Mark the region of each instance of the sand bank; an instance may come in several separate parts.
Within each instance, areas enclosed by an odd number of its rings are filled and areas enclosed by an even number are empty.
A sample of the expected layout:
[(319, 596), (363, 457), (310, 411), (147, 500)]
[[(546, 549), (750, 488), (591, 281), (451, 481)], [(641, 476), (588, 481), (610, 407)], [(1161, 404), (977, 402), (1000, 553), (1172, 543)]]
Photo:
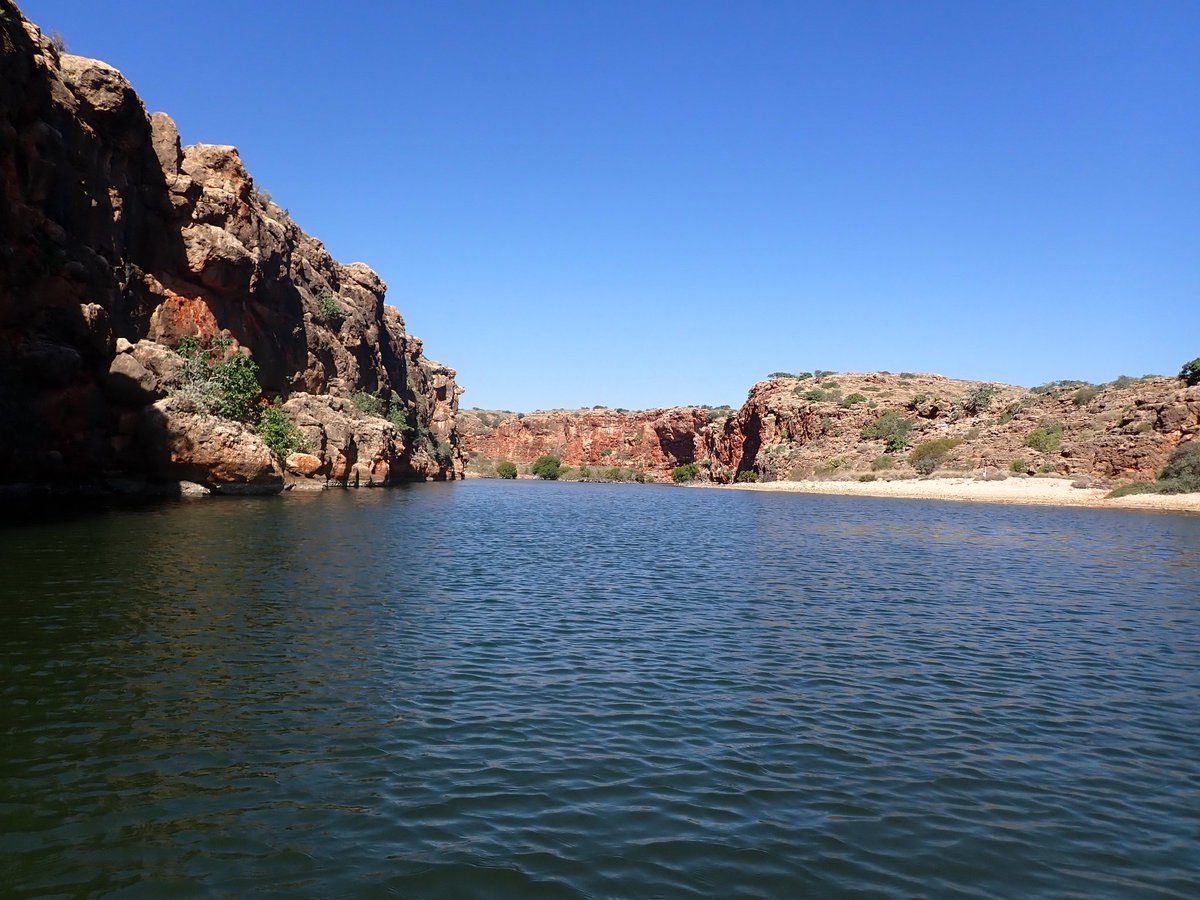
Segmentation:
[(1173, 495), (1142, 494), (1115, 499), (1105, 499), (1107, 490), (1071, 487), (1071, 480), (1060, 478), (1012, 478), (996, 481), (986, 481), (967, 478), (929, 478), (918, 479), (865, 482), (851, 481), (788, 481), (720, 486), (724, 489), (828, 494), (875, 497), (1069, 506), (1120, 509), (1144, 509), (1200, 513), (1200, 493)]

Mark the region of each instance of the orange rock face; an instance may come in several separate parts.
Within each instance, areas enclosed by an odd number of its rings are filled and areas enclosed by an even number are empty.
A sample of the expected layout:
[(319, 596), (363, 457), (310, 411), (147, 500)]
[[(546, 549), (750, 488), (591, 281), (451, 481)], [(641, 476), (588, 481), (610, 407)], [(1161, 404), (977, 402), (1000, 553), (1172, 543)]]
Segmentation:
[(712, 429), (704, 408), (680, 407), (634, 412), (624, 412), (605, 409), (574, 411), (545, 411), (516, 415), (464, 410), (459, 412), (458, 427), (463, 451), (489, 459), (531, 462), (543, 454), (559, 455), (565, 465), (630, 468), (656, 478), (666, 478), (675, 466), (696, 461), (711, 455)]
[[(1155, 377), (1100, 386), (1069, 384), (1034, 391), (1012, 385), (962, 381), (927, 374), (823, 373), (821, 378), (779, 377), (755, 384), (742, 408), (731, 415), (693, 407), (631, 412), (596, 410), (539, 412), (520, 415), (471, 410), (459, 414), (464, 449), (482, 461), (475, 471), (488, 472), (490, 462), (505, 459), (527, 464), (546, 452), (558, 455), (567, 466), (630, 466), (662, 481), (677, 464), (697, 462), (703, 479), (725, 483), (746, 472), (762, 480), (853, 479), (869, 474), (881, 478), (917, 476), (910, 453), (922, 444), (939, 440), (946, 448), (936, 459), (936, 469), (1000, 477), (1051, 474), (1107, 480), (1151, 480), (1178, 443), (1200, 440), (1200, 387), (1183, 387), (1178, 379)], [(884, 437), (863, 437), (864, 431), (888, 413), (908, 426), (903, 447), (889, 447)], [(1046, 445), (1029, 443), (1036, 429), (1051, 429), (1057, 436)]]

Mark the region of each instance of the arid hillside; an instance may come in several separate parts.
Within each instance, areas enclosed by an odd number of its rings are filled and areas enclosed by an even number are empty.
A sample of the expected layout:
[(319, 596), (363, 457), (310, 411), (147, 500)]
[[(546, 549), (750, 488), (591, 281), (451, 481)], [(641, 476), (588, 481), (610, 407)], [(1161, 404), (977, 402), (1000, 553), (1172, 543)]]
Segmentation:
[(1175, 377), (1121, 378), (1104, 385), (1064, 382), (1031, 389), (997, 383), (961, 381), (931, 374), (818, 372), (776, 376), (754, 385), (740, 411), (685, 408), (632, 412), (605, 410), (560, 411), (519, 414), (465, 410), (462, 414), (463, 447), (472, 458), (471, 470), (484, 473), (499, 459), (526, 465), (544, 453), (559, 455), (568, 466), (621, 466), (666, 481), (676, 467), (694, 463), (697, 477), (722, 484), (736, 480), (781, 480), (915, 477), (950, 471), (974, 472), (982, 478), (1053, 474), (1111, 482), (1152, 479), (1176, 445), (1200, 437), (1200, 386), (1188, 387)]

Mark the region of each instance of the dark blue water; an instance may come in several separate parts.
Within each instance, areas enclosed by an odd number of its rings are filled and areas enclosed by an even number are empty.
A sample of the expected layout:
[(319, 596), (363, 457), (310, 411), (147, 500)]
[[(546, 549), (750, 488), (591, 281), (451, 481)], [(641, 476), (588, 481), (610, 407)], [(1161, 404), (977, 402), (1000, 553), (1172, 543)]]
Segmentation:
[(0, 532), (0, 892), (15, 896), (618, 897), (893, 895), (1195, 897), (1200, 891), (1200, 517), (1101, 510), (956, 504), (610, 485), (475, 481), (384, 491), (192, 502), (58, 519)]

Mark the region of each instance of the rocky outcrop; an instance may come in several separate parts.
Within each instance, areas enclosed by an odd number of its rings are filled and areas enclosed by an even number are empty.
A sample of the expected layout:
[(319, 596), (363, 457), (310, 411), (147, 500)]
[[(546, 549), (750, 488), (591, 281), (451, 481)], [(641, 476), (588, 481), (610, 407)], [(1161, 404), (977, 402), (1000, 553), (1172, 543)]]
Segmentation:
[[(1002, 477), (1043, 473), (1108, 480), (1151, 480), (1178, 443), (1200, 440), (1200, 387), (1184, 387), (1173, 378), (1121, 379), (1105, 387), (1071, 383), (1034, 390), (1003, 384), (961, 381), (928, 374), (820, 373), (820, 377), (778, 377), (755, 384), (742, 408), (725, 417), (720, 410), (682, 408), (630, 413), (599, 409), (518, 414), (463, 410), (463, 445), (476, 460), (473, 470), (486, 474), (500, 458), (527, 464), (543, 453), (554, 453), (570, 466), (630, 466), (662, 481), (676, 465), (694, 462), (705, 480), (725, 483), (739, 476), (776, 480), (914, 477), (917, 473), (909, 453), (925, 442), (942, 441), (935, 467)], [(867, 430), (888, 413), (908, 429), (901, 446), (889, 447), (885, 437), (863, 437)], [(1051, 433), (1047, 441), (1029, 440), (1039, 428)]]
[(465, 409), (459, 413), (459, 430), (464, 452), (486, 461), (481, 471), (490, 470), (490, 461), (509, 460), (528, 463), (545, 454), (558, 455), (566, 466), (623, 467), (661, 480), (668, 477), (673, 467), (712, 456), (714, 432), (709, 410), (695, 406), (631, 412), (608, 409), (541, 411), (518, 415)]
[[(102, 62), (61, 53), (7, 0), (0, 2), (0, 482), (94, 482), (116, 475), (190, 476), (208, 465), (215, 442), (198, 433), (194, 442), (178, 438), (180, 427), (202, 427), (193, 419), (170, 418), (170, 470), (163, 470), (163, 443), (131, 423), (164, 396), (171, 380), (170, 350), (184, 336), (220, 341), (254, 359), (266, 399), (302, 394), (347, 399), (358, 392), (380, 395), (407, 417), (438, 453), (424, 452), (420, 441), (403, 442), (387, 457), (388, 480), (457, 476), (462, 470), (455, 425), (459, 393), (453, 370), (424, 358), (421, 340), (407, 334), (400, 312), (384, 304), (386, 285), (363, 263), (340, 264), (254, 184), (235, 147), (209, 144), (181, 147), (177, 128), (166, 114), (149, 115), (122, 73)], [(206, 483), (222, 484), (228, 468), (213, 463)], [(223, 431), (217, 444), (243, 440)]]

